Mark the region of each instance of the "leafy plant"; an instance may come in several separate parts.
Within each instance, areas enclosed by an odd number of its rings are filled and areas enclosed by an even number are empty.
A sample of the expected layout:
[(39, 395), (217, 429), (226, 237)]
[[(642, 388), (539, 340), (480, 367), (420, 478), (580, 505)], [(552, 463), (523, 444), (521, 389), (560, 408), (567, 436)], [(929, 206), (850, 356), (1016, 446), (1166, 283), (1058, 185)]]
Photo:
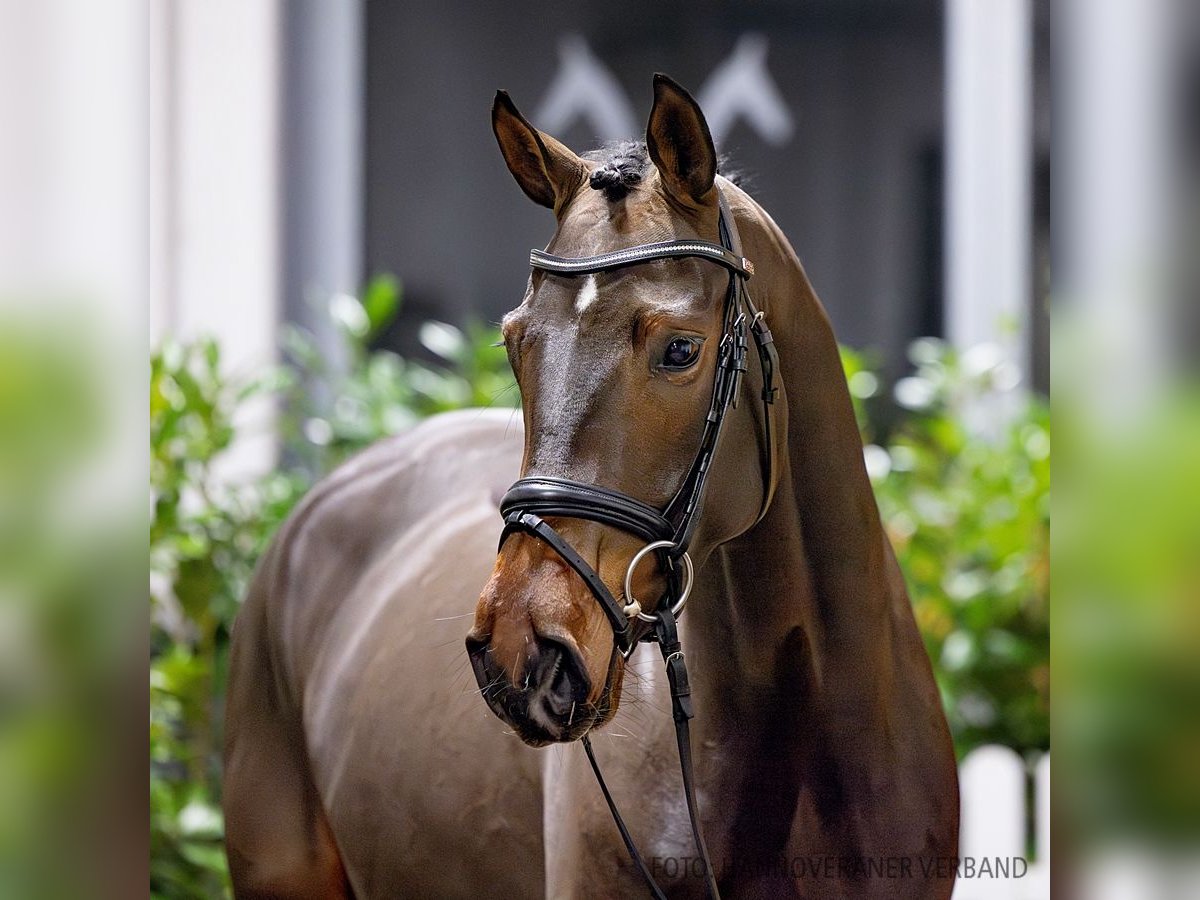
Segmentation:
[[(917, 372), (895, 384), (895, 400), (907, 413), (890, 434), (876, 435), (864, 421), (865, 455), (884, 521), (907, 579), (917, 619), (931, 656), (960, 756), (982, 743), (1003, 743), (1025, 752), (1049, 747), (1049, 541), (1050, 431), (1048, 406), (1040, 398), (1016, 392), (1016, 372), (995, 346), (983, 345), (960, 355), (938, 340), (924, 339), (914, 343), (909, 352)], [(861, 402), (874, 394), (879, 382), (854, 375), (859, 362), (850, 355), (850, 384)]]
[[(141, 567), (130, 526), (135, 498), (129, 500), (120, 465), (109, 400), (118, 393), (119, 362), (95, 339), (103, 325), (85, 305), (34, 295), (0, 306), (0, 897), (45, 898), (79, 896), (95, 885), (85, 883), (95, 868), (79, 861), (96, 857), (103, 836), (126, 833), (111, 826), (118, 787), (113, 773), (127, 771), (121, 755), (129, 684), (123, 679), (139, 635), (137, 593)], [(97, 841), (97, 821), (109, 830)]]
[[(504, 352), (495, 347), (496, 332), (474, 323), (461, 330), (442, 323), (425, 323), (421, 341), (442, 364), (417, 363), (369, 344), (393, 320), (400, 302), (399, 282), (386, 278), (371, 282), (360, 299), (341, 295), (330, 300), (329, 313), (347, 367), (338, 371), (327, 365), (312, 336), (294, 328), (285, 333), (288, 362), (252, 381), (233, 380), (223, 372), (218, 344), (211, 340), (166, 344), (151, 355), (150, 426), (152, 521), (150, 532), (151, 617), (150, 704), (151, 893), (156, 896), (208, 898), (228, 893), (220, 797), (222, 722), (230, 630), (256, 562), (280, 524), (313, 481), (350, 454), (387, 435), (401, 431), (433, 412), (515, 398)], [(239, 449), (239, 424), (255, 406), (278, 405), (283, 464), (275, 471), (245, 482), (230, 476), (231, 455)], [(322, 394), (335, 398), (321, 410), (313, 397)]]
[[(379, 276), (365, 288), (362, 301), (347, 295), (334, 296), (329, 305), (329, 318), (345, 364), (332, 367), (312, 334), (294, 325), (284, 331), (284, 345), (295, 379), (288, 397), (291, 414), (285, 420), (283, 434), (285, 447), (303, 461), (310, 472), (326, 473), (347, 456), (384, 436), (400, 433), (431, 414), (472, 406), (513, 405), (518, 398), (506, 355), (497, 348), (498, 331), (471, 320), (462, 329), (443, 322), (427, 321), (418, 328), (419, 343), (438, 361), (437, 365), (406, 358), (376, 344), (397, 313), (401, 297), (399, 281), (390, 276)], [(314, 394), (330, 399), (314, 403)]]
[(151, 482), (153, 513), (150, 534), (151, 610), (152, 621), (150, 687), (151, 890), (164, 896), (214, 897), (227, 888), (219, 801), (222, 698), (230, 627), (257, 557), (306, 484), (299, 477), (276, 473), (249, 484), (238, 484), (218, 475), (218, 464), (235, 443), (234, 418), (239, 409), (272, 386), (268, 380), (240, 386), (222, 377), (218, 347), (211, 339), (187, 345), (167, 344), (151, 358), (150, 405)]

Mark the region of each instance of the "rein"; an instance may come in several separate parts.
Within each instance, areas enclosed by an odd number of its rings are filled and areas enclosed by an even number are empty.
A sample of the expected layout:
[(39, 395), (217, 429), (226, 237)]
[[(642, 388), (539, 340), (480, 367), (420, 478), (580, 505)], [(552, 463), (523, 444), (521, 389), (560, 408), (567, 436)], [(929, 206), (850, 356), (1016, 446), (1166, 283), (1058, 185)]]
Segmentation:
[[(748, 356), (747, 330), (754, 339), (763, 376), (764, 490), (756, 525), (771, 505), (778, 474), (770, 411), (779, 391), (774, 382), (779, 360), (764, 314), (755, 307), (745, 286), (755, 268), (741, 253), (741, 244), (728, 203), (718, 185), (720, 244), (689, 239), (644, 244), (591, 257), (559, 257), (534, 249), (529, 256), (532, 268), (567, 276), (593, 274), (660, 259), (693, 257), (710, 260), (730, 272), (711, 401), (695, 458), (674, 497), (660, 510), (617, 490), (561, 478), (531, 477), (516, 481), (499, 503), (505, 523), (499, 546), (518, 530), (543, 540), (581, 577), (612, 625), (615, 646), (627, 659), (640, 642), (658, 642), (670, 685), (681, 772), (694, 841), (703, 863), (709, 897), (720, 897), (700, 825), (694, 782), (689, 722), (694, 715), (688, 673), (675, 622), (692, 591), (693, 569), (687, 550), (702, 511), (711, 466), (728, 409), (737, 405)], [(624, 579), (624, 604), (616, 599), (595, 570), (543, 517), (550, 516), (585, 519), (614, 527), (640, 537), (648, 543), (631, 560)], [(654, 897), (665, 898), (634, 843), (603, 778), (588, 736), (581, 738), (586, 754), (627, 850)], [(666, 591), (649, 613), (632, 594), (632, 575), (643, 558), (654, 552), (667, 581)]]

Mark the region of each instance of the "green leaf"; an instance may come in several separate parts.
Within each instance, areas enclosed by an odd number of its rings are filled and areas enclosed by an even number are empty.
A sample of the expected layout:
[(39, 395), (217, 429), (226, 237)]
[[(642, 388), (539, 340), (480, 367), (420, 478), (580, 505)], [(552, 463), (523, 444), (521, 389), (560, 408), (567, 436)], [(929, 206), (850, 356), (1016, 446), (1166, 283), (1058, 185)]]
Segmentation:
[(369, 337), (375, 337), (393, 321), (399, 309), (402, 293), (401, 281), (393, 275), (383, 274), (373, 277), (363, 292), (363, 306), (369, 322)]

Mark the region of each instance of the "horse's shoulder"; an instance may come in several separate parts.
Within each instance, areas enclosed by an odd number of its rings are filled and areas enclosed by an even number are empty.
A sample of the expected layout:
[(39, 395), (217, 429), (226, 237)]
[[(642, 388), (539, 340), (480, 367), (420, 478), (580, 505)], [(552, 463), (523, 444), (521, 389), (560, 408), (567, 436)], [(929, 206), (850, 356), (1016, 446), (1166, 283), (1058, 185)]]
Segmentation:
[(518, 475), (523, 436), (519, 413), (512, 410), (465, 410), (431, 417), (408, 431), (379, 441), (347, 460), (312, 488), (289, 515), (260, 561), (243, 609), (243, 631), (261, 629), (264, 639), (287, 642), (286, 635), (312, 634), (352, 592), (358, 579), (400, 542), (417, 534), (432, 518), (451, 516), (464, 506), (478, 507), (476, 518), (484, 516), (485, 505), (495, 516), (495, 532), (501, 529), (495, 501)]
[(317, 591), (320, 584), (347, 590), (346, 579), (365, 570), (398, 541), (434, 517), (448, 515), (455, 507), (467, 504), (494, 509), (499, 498), (519, 473), (522, 436), (519, 414), (512, 410), (465, 410), (431, 417), (409, 431), (377, 442), (345, 462), (312, 488), (281, 527), (260, 570), (257, 586), (274, 599), (268, 602), (296, 606), (300, 595)]

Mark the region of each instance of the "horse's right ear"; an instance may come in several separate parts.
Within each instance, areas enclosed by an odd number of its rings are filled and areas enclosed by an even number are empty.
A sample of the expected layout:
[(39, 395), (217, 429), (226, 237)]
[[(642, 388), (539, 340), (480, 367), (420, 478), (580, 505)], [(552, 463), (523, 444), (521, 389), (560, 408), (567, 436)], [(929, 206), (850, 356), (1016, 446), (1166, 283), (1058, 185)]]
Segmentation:
[(535, 202), (559, 212), (563, 203), (583, 181), (586, 170), (584, 161), (564, 145), (533, 127), (519, 112), (506, 91), (500, 90), (496, 95), (492, 110), (492, 126), (507, 166), (521, 188)]

